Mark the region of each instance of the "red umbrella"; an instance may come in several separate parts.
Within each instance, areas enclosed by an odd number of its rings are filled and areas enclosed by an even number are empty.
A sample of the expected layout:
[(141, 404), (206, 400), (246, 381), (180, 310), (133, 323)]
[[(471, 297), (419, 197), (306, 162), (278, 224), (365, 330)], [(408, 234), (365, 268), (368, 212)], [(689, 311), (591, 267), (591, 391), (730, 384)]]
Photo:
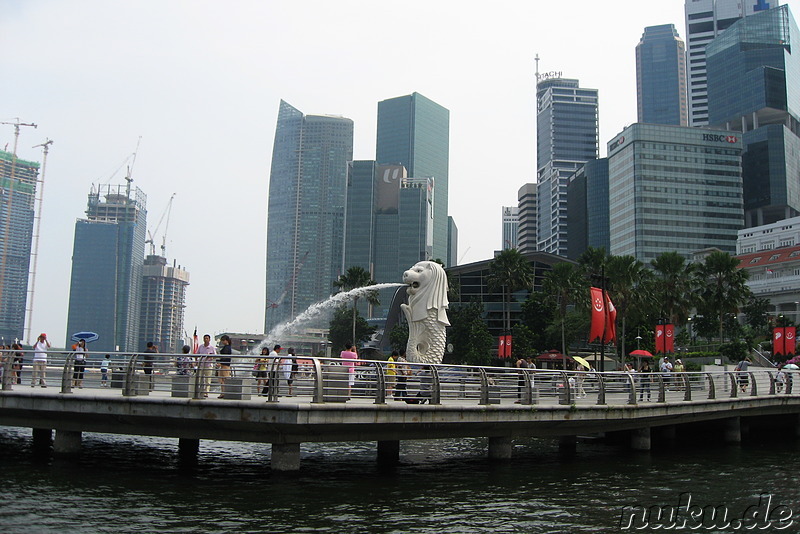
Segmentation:
[(564, 355), (555, 349), (550, 350), (550, 351), (543, 353), (536, 357), (536, 359), (541, 360), (556, 360), (564, 358)]
[(629, 354), (632, 356), (643, 357), (648, 357), (652, 358), (653, 356), (649, 351), (637, 349), (633, 351)]

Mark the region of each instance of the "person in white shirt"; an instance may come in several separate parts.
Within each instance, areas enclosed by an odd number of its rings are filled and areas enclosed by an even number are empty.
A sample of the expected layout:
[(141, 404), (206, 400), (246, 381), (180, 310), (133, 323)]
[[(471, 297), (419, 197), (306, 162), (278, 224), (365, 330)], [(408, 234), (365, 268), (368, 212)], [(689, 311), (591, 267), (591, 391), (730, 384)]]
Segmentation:
[(47, 387), (46, 381), (47, 349), (52, 346), (49, 342), (45, 333), (41, 333), (34, 345), (33, 372), (32, 377), (31, 388), (38, 384), (42, 387)]
[(204, 358), (203, 355), (213, 355), (217, 354), (215, 346), (210, 344), (211, 337), (208, 333), (203, 336), (203, 344), (198, 347), (197, 354), (200, 355), (199, 360), (199, 367), (198, 372), (200, 375), (200, 386), (201, 392), (204, 398), (207, 398), (210, 387), (213, 367), (215, 363), (214, 359), (207, 357)]

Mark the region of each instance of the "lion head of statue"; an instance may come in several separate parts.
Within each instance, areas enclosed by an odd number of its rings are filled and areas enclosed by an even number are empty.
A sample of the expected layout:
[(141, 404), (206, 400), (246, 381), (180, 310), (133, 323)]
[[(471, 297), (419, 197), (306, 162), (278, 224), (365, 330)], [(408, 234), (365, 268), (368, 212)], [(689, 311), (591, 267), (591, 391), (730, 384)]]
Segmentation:
[(426, 319), (429, 309), (436, 309), (438, 314), (438, 320), (446, 325), (450, 325), (446, 313), (449, 303), (447, 296), (448, 283), (446, 273), (439, 263), (431, 261), (421, 261), (403, 273), (403, 283), (408, 285), (407, 292), (412, 314), (412, 320), (416, 321)]

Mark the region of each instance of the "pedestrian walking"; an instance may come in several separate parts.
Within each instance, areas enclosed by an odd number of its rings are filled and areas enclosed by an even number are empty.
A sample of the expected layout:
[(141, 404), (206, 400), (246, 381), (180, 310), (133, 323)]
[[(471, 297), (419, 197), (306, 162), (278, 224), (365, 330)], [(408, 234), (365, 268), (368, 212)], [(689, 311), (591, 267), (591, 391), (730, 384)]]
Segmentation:
[(37, 341), (34, 345), (33, 370), (31, 385), (32, 388), (39, 384), (42, 388), (47, 388), (46, 377), (46, 370), (48, 357), (47, 355), (47, 351), (51, 346), (50, 342), (47, 339), (46, 333), (42, 333), (38, 336)]

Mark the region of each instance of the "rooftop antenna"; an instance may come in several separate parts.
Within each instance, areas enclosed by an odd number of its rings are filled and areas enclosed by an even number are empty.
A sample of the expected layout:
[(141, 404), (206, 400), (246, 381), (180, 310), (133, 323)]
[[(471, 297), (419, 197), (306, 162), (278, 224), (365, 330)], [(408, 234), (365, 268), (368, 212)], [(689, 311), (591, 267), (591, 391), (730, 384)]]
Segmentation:
[(539, 73), (539, 61), (540, 59), (538, 53), (536, 53), (535, 58), (535, 76), (538, 83), (538, 81), (540, 76)]
[(132, 156), (132, 160), (130, 164), (127, 169), (127, 174), (125, 178), (126, 182), (126, 197), (130, 199), (131, 182), (133, 181), (132, 174), (140, 144), (142, 138), (140, 135), (137, 141), (136, 148)]
[(34, 305), (34, 297), (38, 258), (39, 239), (42, 216), (42, 204), (48, 154), (50, 145), (54, 142), (48, 138), (45, 142), (31, 148), (43, 147), (43, 151), (42, 172), (39, 180), (40, 186), (38, 191), (36, 221), (33, 237), (32, 266), (30, 273), (30, 284), (28, 300), (27, 319), (25, 323), (26, 327), (26, 333), (25, 337), (28, 345), (32, 344), (31, 332), (32, 320), (32, 316)]

